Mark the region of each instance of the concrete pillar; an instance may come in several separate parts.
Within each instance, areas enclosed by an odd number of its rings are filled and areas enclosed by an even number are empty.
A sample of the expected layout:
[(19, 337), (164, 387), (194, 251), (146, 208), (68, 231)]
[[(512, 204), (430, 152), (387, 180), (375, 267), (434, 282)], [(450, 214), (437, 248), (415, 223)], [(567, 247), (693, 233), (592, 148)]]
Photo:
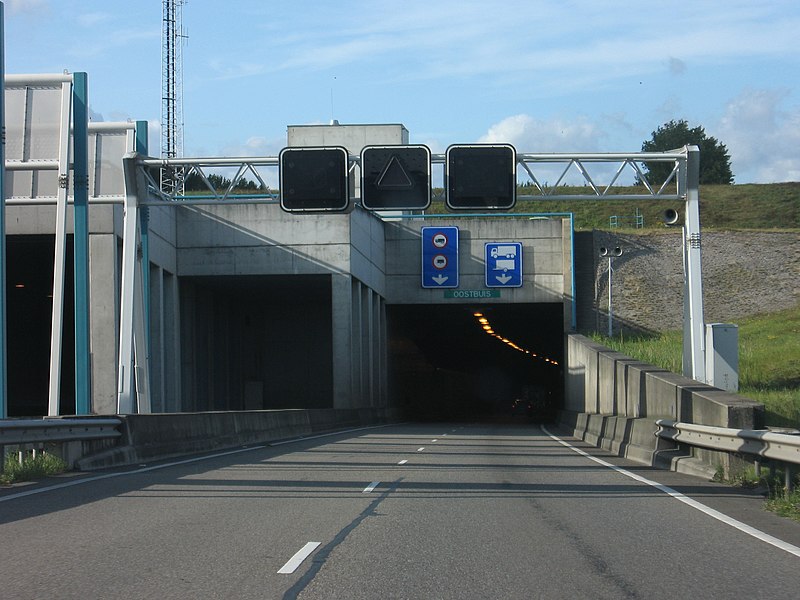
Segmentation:
[(384, 408), (388, 406), (388, 337), (386, 307), (386, 302), (384, 298), (379, 297), (378, 315), (379, 325), (379, 340), (378, 344), (379, 368), (379, 406)]
[(180, 401), (181, 396), (180, 349), (179, 297), (177, 277), (171, 273), (162, 270), (163, 280), (163, 346), (164, 350), (163, 355), (163, 406), (165, 412), (179, 412), (184, 409)]
[(360, 398), (359, 407), (367, 407), (372, 405), (372, 392), (371, 385), (373, 366), (371, 347), (371, 337), (372, 333), (371, 324), (372, 300), (372, 290), (365, 285), (360, 284), (360, 317), (359, 321), (360, 329), (360, 334), (359, 339), (361, 348), (360, 353)]
[(149, 361), (150, 373), (150, 385), (151, 407), (152, 412), (157, 413), (164, 412), (164, 360), (165, 356), (164, 337), (163, 308), (163, 269), (151, 263), (149, 267), (150, 271), (150, 313), (149, 325), (150, 357)]
[(334, 273), (331, 278), (332, 344), (333, 366), (333, 408), (350, 408), (356, 405), (353, 400), (353, 320), (353, 281), (350, 275)]
[(576, 295), (573, 268), (574, 270), (573, 241), (573, 224), (571, 219), (565, 218), (561, 219), (562, 251), (563, 295), (563, 305), (564, 331), (573, 331), (576, 326), (577, 315), (575, 313), (575, 301)]
[(373, 298), (371, 321), (372, 336), (372, 358), (371, 362), (372, 366), (372, 399), (371, 404), (374, 408), (383, 406), (382, 396), (383, 394), (382, 389), (384, 376), (383, 367), (383, 351), (384, 337), (382, 329), (382, 322), (383, 300), (377, 293), (372, 292)]
[(112, 233), (105, 234), (93, 234), (89, 236), (89, 251), (90, 275), (89, 280), (91, 303), (89, 319), (92, 392), (90, 412), (96, 414), (115, 414), (117, 406), (117, 349), (119, 312), (119, 277), (118, 264), (119, 258), (117, 237)]

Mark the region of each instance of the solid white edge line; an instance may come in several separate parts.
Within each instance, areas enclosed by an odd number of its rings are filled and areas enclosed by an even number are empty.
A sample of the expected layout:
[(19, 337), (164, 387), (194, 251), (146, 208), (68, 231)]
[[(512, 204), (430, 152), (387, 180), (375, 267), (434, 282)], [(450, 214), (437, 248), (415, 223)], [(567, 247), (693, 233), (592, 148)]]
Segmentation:
[(0, 496), (0, 503), (47, 492), (111, 478), (133, 475), (142, 473), (220, 457), (262, 449), (272, 446), (277, 446), (317, 438), (360, 431), (387, 427), (400, 424), (383, 424), (385, 425), (372, 426), (334, 432), (303, 438), (296, 438), (289, 440), (234, 449), (229, 451), (195, 457), (128, 471), (121, 471), (94, 476), (68, 482), (56, 484), (21, 492)]
[(362, 493), (370, 493), (381, 483), (377, 481), (376, 481), (371, 483), (364, 489)]
[(104, 474), (57, 484), (0, 497), (0, 503), (11, 500), (83, 484), (101, 480), (138, 474), (147, 472), (216, 458), (235, 454), (257, 450), (268, 447), (264, 445), (257, 445), (239, 449), (176, 461), (128, 471), (122, 471)]
[(320, 542), (308, 542), (282, 567), (276, 572), (279, 574), (292, 574), (300, 565), (320, 544)]
[(641, 476), (607, 462), (586, 452), (551, 434), (543, 425), (542, 430), (553, 440), (582, 456), (630, 478), (655, 488), (677, 500), (715, 519), (766, 543), (796, 556), (800, 558), (800, 548), (777, 538), (703, 504), (667, 486)]

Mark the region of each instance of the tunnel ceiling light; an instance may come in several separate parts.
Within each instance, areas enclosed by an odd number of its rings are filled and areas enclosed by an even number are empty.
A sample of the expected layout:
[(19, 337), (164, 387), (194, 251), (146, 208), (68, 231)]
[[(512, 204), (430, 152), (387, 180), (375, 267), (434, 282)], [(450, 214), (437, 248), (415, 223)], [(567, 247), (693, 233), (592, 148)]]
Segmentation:
[(514, 342), (496, 333), (490, 324), (488, 319), (484, 317), (483, 313), (478, 312), (474, 312), (473, 316), (477, 318), (477, 321), (485, 332), (491, 335), (506, 344), (510, 347), (520, 352), (529, 356), (553, 365), (557, 366), (558, 362), (549, 358), (544, 356), (540, 356), (536, 353), (521, 347)]

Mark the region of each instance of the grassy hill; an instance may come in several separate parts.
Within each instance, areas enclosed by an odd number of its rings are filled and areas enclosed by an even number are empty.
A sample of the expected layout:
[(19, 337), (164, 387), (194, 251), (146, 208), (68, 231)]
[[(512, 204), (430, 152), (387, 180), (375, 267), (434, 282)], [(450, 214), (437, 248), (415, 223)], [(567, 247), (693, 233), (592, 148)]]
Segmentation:
[[(702, 229), (775, 229), (779, 230), (800, 229), (800, 182), (771, 184), (709, 185), (700, 187), (700, 215)], [(668, 208), (683, 210), (680, 203), (658, 200), (636, 201), (612, 199), (559, 201), (544, 199), (519, 199), (514, 212), (536, 213), (573, 212), (576, 229), (610, 229), (609, 220), (611, 216), (631, 217), (637, 209), (644, 218), (644, 229), (663, 229), (662, 212)], [(614, 194), (642, 193), (642, 187), (618, 187), (613, 189)], [(448, 213), (442, 201), (436, 201), (427, 212), (432, 213)], [(565, 187), (561, 193), (592, 193), (588, 188), (575, 188)], [(531, 190), (520, 186), (517, 195), (531, 194)]]
[[(775, 313), (750, 317), (739, 322), (739, 360), (740, 394), (765, 405), (767, 426), (800, 427), (800, 305), (790, 309)], [(599, 334), (592, 336), (605, 345), (630, 356), (677, 373), (682, 371), (682, 331), (671, 331), (662, 334), (608, 338)]]

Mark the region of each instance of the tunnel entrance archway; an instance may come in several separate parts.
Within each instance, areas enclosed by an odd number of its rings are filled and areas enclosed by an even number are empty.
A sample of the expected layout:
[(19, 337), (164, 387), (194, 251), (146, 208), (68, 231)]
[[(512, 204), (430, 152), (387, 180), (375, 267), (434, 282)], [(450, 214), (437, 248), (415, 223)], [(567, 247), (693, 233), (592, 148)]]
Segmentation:
[[(8, 353), (8, 417), (35, 417), (48, 415), (48, 387), (50, 368), (50, 347), (52, 320), (55, 235), (11, 235), (6, 238), (7, 252), (7, 345), (14, 350)], [(73, 235), (66, 237), (65, 254), (65, 270), (59, 415), (75, 413), (75, 397), (74, 390), (75, 372), (73, 268)]]
[(563, 394), (563, 305), (558, 303), (530, 304), (461, 305), (395, 305), (387, 307), (389, 339), (389, 368), (391, 403), (404, 409), (407, 418), (418, 420), (551, 420), (561, 406)]

